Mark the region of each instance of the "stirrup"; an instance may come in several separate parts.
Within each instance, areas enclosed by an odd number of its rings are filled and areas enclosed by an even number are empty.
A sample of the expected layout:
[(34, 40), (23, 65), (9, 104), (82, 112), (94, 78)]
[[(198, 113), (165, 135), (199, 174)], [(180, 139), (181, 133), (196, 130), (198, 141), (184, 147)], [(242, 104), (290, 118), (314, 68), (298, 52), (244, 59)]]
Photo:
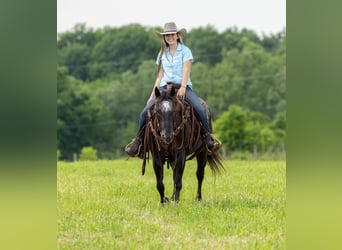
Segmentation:
[[(217, 150), (214, 151), (215, 152), (216, 152), (220, 149), (222, 144), (220, 140), (219, 139), (215, 139), (210, 133), (210, 135), (215, 143), (218, 143), (218, 147)], [(205, 143), (206, 148), (208, 155), (212, 155), (213, 151), (211, 150), (209, 149), (207, 143)]]
[(135, 139), (132, 139), (130, 143), (128, 143), (125, 147), (125, 152), (131, 157), (136, 157), (143, 158), (141, 151), (142, 144), (141, 142), (139, 146), (136, 154), (133, 154), (132, 151), (129, 150), (131, 146), (138, 138), (133, 138)]

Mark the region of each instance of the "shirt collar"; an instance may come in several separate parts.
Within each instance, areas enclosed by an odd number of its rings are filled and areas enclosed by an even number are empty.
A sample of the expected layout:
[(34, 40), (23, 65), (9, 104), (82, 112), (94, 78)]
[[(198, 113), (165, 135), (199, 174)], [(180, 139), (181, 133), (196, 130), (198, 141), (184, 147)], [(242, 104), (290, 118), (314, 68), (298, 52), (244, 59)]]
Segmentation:
[[(178, 51), (182, 50), (183, 45), (179, 42), (178, 42), (176, 51)], [(169, 47), (167, 47), (167, 51), (169, 52)]]

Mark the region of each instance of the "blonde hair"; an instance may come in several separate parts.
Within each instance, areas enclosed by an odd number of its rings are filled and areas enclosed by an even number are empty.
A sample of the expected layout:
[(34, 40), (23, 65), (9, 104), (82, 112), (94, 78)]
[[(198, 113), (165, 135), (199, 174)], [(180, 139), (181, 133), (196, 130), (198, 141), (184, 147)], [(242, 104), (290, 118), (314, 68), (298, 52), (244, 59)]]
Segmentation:
[[(163, 35), (161, 41), (161, 47), (159, 57), (159, 59), (157, 71), (157, 76), (161, 67), (161, 61), (163, 53), (166, 53), (166, 50), (165, 49), (169, 46), (165, 41), (165, 35)], [(182, 37), (179, 33), (177, 33), (178, 37), (177, 39), (177, 43), (180, 42), (178, 43), (184, 44)]]

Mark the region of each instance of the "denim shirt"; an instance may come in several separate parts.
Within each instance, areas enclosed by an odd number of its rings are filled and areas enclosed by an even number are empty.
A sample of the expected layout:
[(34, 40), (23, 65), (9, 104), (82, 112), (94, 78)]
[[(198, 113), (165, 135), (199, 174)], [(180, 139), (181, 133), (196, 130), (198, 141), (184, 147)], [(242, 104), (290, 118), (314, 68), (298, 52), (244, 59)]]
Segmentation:
[[(190, 61), (193, 62), (193, 58), (191, 50), (186, 46), (180, 43), (178, 43), (177, 49), (173, 57), (171, 55), (169, 51), (169, 47), (167, 47), (167, 50), (163, 53), (161, 61), (161, 65), (163, 69), (164, 72), (160, 85), (160, 87), (166, 86), (167, 82), (172, 82), (176, 84), (180, 84), (182, 83), (183, 71), (183, 63), (188, 60), (192, 60)], [(190, 78), (190, 74), (188, 79), (187, 86), (191, 87), (192, 89), (192, 84)], [(157, 66), (159, 63), (160, 51), (159, 53), (156, 62)]]

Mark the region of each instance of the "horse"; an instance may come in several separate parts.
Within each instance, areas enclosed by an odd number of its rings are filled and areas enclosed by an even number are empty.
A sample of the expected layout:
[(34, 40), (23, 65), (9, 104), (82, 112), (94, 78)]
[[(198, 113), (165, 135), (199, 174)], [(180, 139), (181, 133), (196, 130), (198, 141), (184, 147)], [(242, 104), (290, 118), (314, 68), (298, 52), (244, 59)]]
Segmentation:
[[(156, 87), (154, 90), (156, 99), (154, 104), (148, 110), (144, 131), (143, 154), (142, 175), (144, 175), (146, 162), (151, 154), (153, 161), (153, 168), (155, 173), (157, 184), (157, 189), (160, 195), (161, 203), (169, 202), (170, 200), (164, 194), (165, 189), (163, 181), (164, 167), (165, 162), (167, 162), (167, 167), (171, 166), (173, 173), (173, 178), (174, 186), (171, 201), (179, 202), (182, 185), (182, 178), (185, 166), (185, 162), (196, 157), (197, 161), (197, 171), (196, 173), (198, 184), (196, 199), (201, 201), (202, 197), (202, 184), (207, 161), (214, 175), (225, 169), (222, 163), (222, 158), (219, 152), (208, 152), (206, 145), (202, 140), (200, 133), (201, 125), (194, 115), (194, 111), (191, 105), (185, 101), (180, 100), (176, 95), (176, 89), (173, 85), (166, 90), (161, 91)], [(210, 129), (212, 130), (210, 113), (209, 108), (201, 98), (202, 104), (205, 108), (210, 122)]]

